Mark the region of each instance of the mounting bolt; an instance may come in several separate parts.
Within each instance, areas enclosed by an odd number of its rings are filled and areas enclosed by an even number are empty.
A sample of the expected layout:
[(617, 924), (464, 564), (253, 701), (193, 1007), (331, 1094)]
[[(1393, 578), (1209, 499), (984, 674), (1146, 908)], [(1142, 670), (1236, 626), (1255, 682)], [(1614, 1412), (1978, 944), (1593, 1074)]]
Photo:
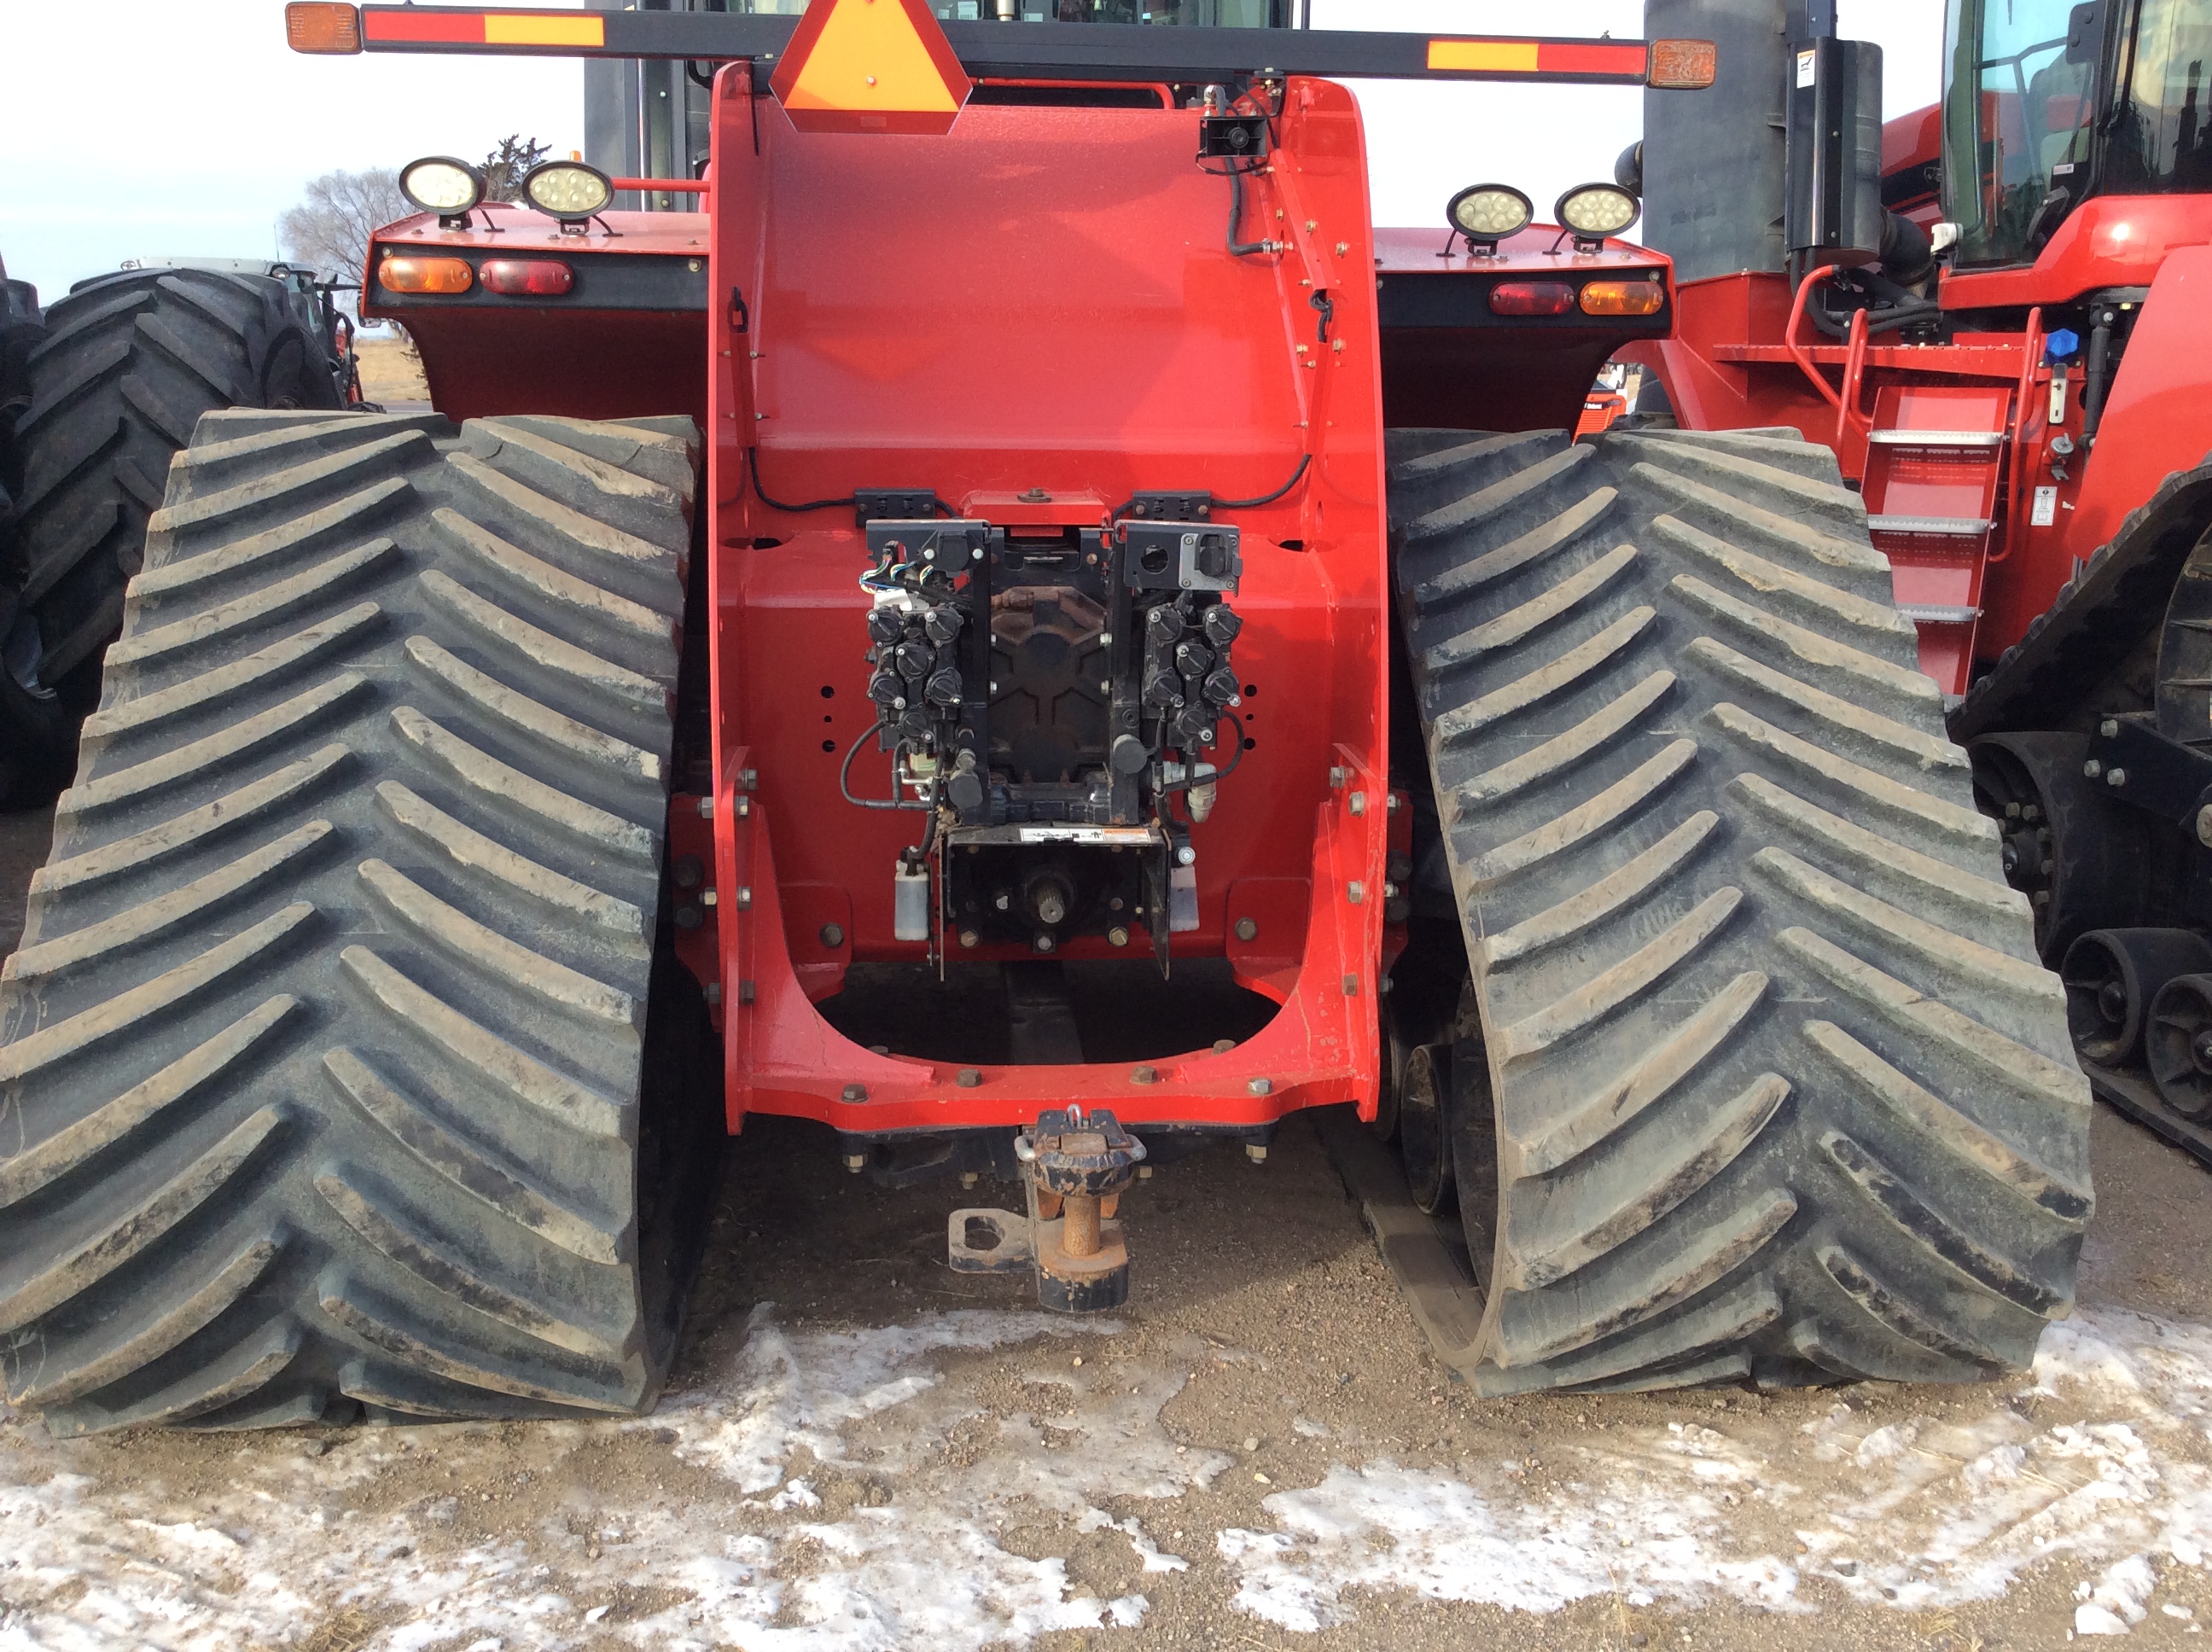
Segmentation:
[(961, 1185), (963, 1190), (969, 1190), (974, 1188), (979, 1181), (979, 1173), (972, 1171), (964, 1171), (960, 1174)]
[(1248, 1092), (1255, 1096), (1265, 1096), (1272, 1094), (1273, 1089), (1272, 1079), (1263, 1077), (1257, 1077), (1248, 1081)]
[(2092, 758), (2084, 762), (2082, 773), (2086, 778), (2094, 779), (2099, 778), (2102, 772), (2102, 766), (2097, 759)]
[(697, 800), (696, 811), (699, 817), (706, 819), (713, 818), (714, 811), (714, 800), (712, 795), (701, 795)]
[(959, 1069), (956, 1076), (956, 1084), (962, 1088), (975, 1088), (981, 1085), (982, 1076), (980, 1070), (970, 1067)]
[(978, 932), (973, 929), (963, 929), (959, 934), (959, 943), (963, 949), (973, 949), (980, 944), (980, 936)]
[(2101, 738), (2109, 739), (2117, 738), (2119, 732), (2119, 724), (2117, 719), (2106, 719), (2100, 721), (2099, 732)]
[(746, 768), (739, 771), (738, 777), (738, 789), (750, 793), (757, 788), (758, 780), (757, 769), (751, 768)]
[(704, 986), (704, 994), (706, 1001), (710, 1007), (720, 1005), (722, 1000), (722, 987), (720, 982), (709, 982)]
[(754, 1003), (756, 999), (756, 992), (755, 982), (750, 980), (741, 980), (738, 984), (738, 1000), (741, 1005), (749, 1005)]
[(1394, 882), (1386, 880), (1383, 885), (1383, 894), (1386, 901), (1395, 899), (1401, 892), (1399, 885)]
[(1178, 849), (1176, 857), (1178, 864), (1184, 865), (1194, 865), (1196, 858), (1194, 847), (1185, 845)]
[(751, 800), (748, 796), (739, 795), (734, 800), (734, 810), (737, 816), (741, 818), (748, 817), (751, 811)]
[(1347, 897), (1351, 904), (1358, 905), (1364, 902), (1365, 890), (1364, 883), (1358, 880), (1352, 880), (1347, 884)]
[(1128, 929), (1122, 926), (1117, 925), (1109, 928), (1106, 935), (1109, 944), (1117, 948), (1123, 947), (1128, 944), (1130, 936)]
[(2196, 829), (2200, 842), (2209, 847), (2212, 847), (2212, 804), (2199, 809), (2197, 817)]
[(868, 1089), (861, 1084), (851, 1084), (843, 1087), (841, 1098), (847, 1102), (866, 1102), (868, 1098)]
[[(1248, 916), (1238, 919), (1235, 924), (1233, 932), (1239, 941), (1250, 942), (1255, 939), (1258, 932), (1258, 927), (1255, 920)], [(2212, 810), (2208, 810), (2207, 813), (2212, 813)]]
[(1356, 973), (1346, 973), (1342, 977), (1342, 988), (1345, 997), (1355, 997), (1358, 996), (1359, 979)]
[(849, 1174), (858, 1175), (864, 1169), (866, 1163), (866, 1155), (862, 1153), (848, 1153), (843, 1156), (842, 1161), (845, 1168)]
[(1267, 1145), (1259, 1143), (1248, 1143), (1245, 1146), (1245, 1151), (1248, 1160), (1255, 1164), (1264, 1163), (1267, 1158), (1268, 1150)]
[[(841, 925), (832, 922), (823, 924), (818, 932), (818, 938), (823, 946), (833, 950), (842, 946), (845, 939), (845, 932)], [(742, 893), (749, 896), (749, 890)]]
[(1131, 1073), (1131, 1082), (1138, 1084), (1147, 1085), (1158, 1083), (1158, 1076), (1156, 1067), (1147, 1065), (1141, 1065), (1134, 1067)]
[(1401, 794), (1395, 792), (1392, 792), (1387, 794), (1386, 811), (1389, 815), (1394, 816), (1400, 812), (1402, 800)]
[(1214, 1042), (1211, 1048), (1216, 1054), (1230, 1053), (1237, 1047), (1235, 1039), (1223, 1038)]
[(2114, 787), (2124, 787), (2127, 780), (2127, 771), (2123, 768), (2115, 767), (2107, 772), (2106, 777), (2108, 786)]
[(1352, 773), (1348, 767), (1341, 765), (1332, 765), (1328, 771), (1328, 784), (1332, 789), (1341, 790), (1350, 783)]
[(1137, 1167), (1136, 1175), (1139, 1181), (1150, 1181), (1153, 1175), (1153, 1167), (1149, 1164), (1142, 1164)]
[(1364, 791), (1354, 791), (1350, 795), (1348, 801), (1349, 812), (1355, 817), (1363, 817), (1366, 810), (1366, 795)]

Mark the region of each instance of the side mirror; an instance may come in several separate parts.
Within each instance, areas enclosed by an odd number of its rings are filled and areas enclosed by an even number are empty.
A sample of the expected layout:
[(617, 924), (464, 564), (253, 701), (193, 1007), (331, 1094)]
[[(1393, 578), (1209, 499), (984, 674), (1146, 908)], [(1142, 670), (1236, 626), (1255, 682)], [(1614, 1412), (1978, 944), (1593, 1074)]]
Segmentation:
[(2101, 55), (2103, 29), (2104, 0), (2085, 0), (2085, 3), (2075, 4), (2069, 13), (2064, 61), (2070, 64), (2094, 64)]

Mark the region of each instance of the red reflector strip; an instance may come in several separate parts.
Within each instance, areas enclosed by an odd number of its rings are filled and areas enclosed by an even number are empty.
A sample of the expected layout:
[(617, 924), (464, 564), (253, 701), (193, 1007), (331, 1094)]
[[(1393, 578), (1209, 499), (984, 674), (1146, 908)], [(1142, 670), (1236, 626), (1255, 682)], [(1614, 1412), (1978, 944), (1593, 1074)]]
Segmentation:
[(1547, 42), (1539, 48), (1540, 73), (1614, 76), (1642, 81), (1647, 70), (1647, 51), (1641, 43), (1626, 46), (1613, 43), (1577, 42)]
[(440, 43), (482, 45), (484, 41), (483, 14), (425, 10), (398, 13), (368, 10), (362, 18), (365, 39), (373, 42)]
[(1539, 281), (1500, 282), (1491, 289), (1488, 304), (1494, 313), (1509, 316), (1548, 317), (1566, 314), (1576, 307), (1576, 290), (1570, 282)]
[(496, 259), (487, 261), (478, 267), (477, 275), (483, 287), (500, 295), (548, 296), (566, 295), (574, 288), (574, 272), (568, 264), (554, 259)]

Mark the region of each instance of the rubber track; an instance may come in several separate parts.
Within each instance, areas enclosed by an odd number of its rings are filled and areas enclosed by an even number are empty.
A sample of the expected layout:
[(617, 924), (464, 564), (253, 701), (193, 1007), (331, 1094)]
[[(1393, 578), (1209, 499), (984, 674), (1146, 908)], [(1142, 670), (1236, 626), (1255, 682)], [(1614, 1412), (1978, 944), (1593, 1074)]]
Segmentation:
[(636, 1180), (641, 1030), (653, 953), (696, 435), (688, 422), (478, 421), (457, 432), (437, 418), (231, 412), (209, 416), (171, 476), (70, 789), (58, 799), (53, 858), (33, 878), (23, 944), (0, 975), (0, 1367), (9, 1398), (66, 1433), (149, 1422), (251, 1427), (380, 1410), (424, 1417), (635, 1410), (651, 1401), (665, 1353), (642, 1315)]
[(2105, 681), (2161, 618), (2185, 561), (2212, 521), (2212, 455), (2203, 465), (2169, 475), (2145, 503), (2126, 516), (2118, 533), (2074, 572), (2052, 604), (1951, 712), (1947, 723), (1952, 738), (1963, 744), (1986, 733), (2070, 727), (2082, 712), (2101, 713), (2106, 708), (2084, 702), (2084, 694)]
[(2074, 1065), (2057, 983), (2036, 962), (2027, 905), (2001, 879), (1996, 829), (1973, 811), (1964, 756), (1944, 738), (1938, 692), (1917, 670), (1914, 629), (1893, 610), (1890, 574), (1826, 449), (1778, 434), (1636, 433), (1571, 447), (1561, 436), (1401, 432), (1394, 434), (1391, 501), (1401, 610), (1488, 1050), (1501, 1170), (1492, 1285), (1468, 1362), (1481, 1389), (1664, 1388), (1711, 1381), (1966, 1380), (2028, 1364), (2043, 1324), (2068, 1311), (2089, 1198), (2088, 1088)]

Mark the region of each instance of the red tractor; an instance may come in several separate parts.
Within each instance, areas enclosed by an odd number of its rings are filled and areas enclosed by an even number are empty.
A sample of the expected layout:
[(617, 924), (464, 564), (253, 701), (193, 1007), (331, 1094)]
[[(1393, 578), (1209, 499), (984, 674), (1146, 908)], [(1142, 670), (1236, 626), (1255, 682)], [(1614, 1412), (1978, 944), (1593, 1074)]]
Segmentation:
[[(1785, 14), (1737, 15), (1721, 52), (1741, 119), (1692, 126), (1662, 99), (1649, 101), (1644, 158), (1653, 241), (1677, 256), (1681, 323), (1676, 337), (1630, 347), (1656, 370), (1682, 428), (1792, 426), (1827, 444), (1864, 500), (1874, 543), (1891, 559), (1899, 606), (1918, 625), (1920, 664), (1946, 693), (1949, 731), (1972, 754), (1978, 800), (2002, 825), (2007, 879), (2033, 902), (2040, 953), (2065, 979), (2075, 1050), (2100, 1093), (2174, 1140), (2212, 1161), (2212, 337), (2202, 318), (2212, 270), (2212, 6), (2204, 0), (1950, 0), (1942, 103), (1881, 125), (1879, 50), (1836, 37), (1832, 4)], [(1747, 118), (1774, 100), (1787, 106), (1780, 124)], [(1652, 17), (1703, 10), (1655, 0)]]
[[(210, 415), (176, 465), (0, 999), (0, 1315), (9, 1395), (62, 1428), (629, 1410), (653, 1402), (724, 1135), (758, 1113), (809, 1119), (855, 1174), (1012, 1181), (1021, 1210), (951, 1210), (951, 1264), (1019, 1272), (1048, 1306), (1083, 1312), (1125, 1299), (1140, 1163), (1224, 1140), (1260, 1159), (1289, 1114), (1345, 1103), (1398, 1152), (1401, 1258), (1461, 1236), (1471, 1266), (1407, 1281), (1445, 1356), (1486, 1392), (1975, 1376), (2027, 1363), (2045, 1323), (2067, 1311), (2089, 1200), (2087, 1102), (2062, 1012), (1853, 494), (1826, 448), (1789, 434), (1566, 434), (1601, 363), (1676, 325), (1667, 261), (1620, 240), (1637, 203), (1612, 181), (1570, 191), (1547, 226), (1508, 185), (1474, 185), (1417, 230), (1373, 227), (1358, 107), (1331, 75), (1649, 83), (1694, 105), (1713, 64), (1700, 42), (1464, 39), (1111, 21), (936, 21), (920, 0), (817, 0), (804, 16), (293, 4), (293, 42), (313, 51), (556, 52), (714, 66), (703, 184), (549, 163), (503, 208), (466, 165), (433, 157), (405, 173), (419, 214), (375, 237), (363, 300), (417, 340), (441, 416)], [(683, 193), (701, 210), (625, 213), (615, 195)]]

